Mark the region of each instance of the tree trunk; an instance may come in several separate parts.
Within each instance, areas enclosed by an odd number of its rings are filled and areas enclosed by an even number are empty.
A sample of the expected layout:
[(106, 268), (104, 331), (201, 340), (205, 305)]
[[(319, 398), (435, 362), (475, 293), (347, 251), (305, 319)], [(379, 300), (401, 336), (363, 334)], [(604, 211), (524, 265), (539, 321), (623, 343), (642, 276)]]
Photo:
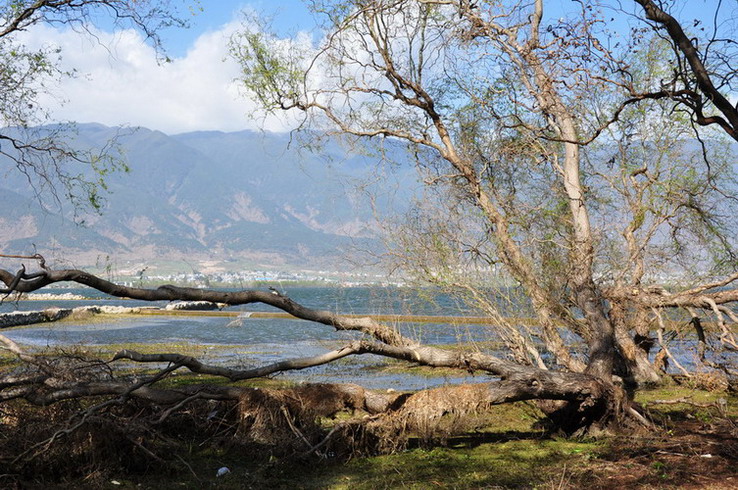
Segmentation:
[(626, 307), (621, 302), (611, 302), (611, 317), (615, 325), (615, 335), (618, 351), (622, 365), (617, 372), (628, 384), (637, 385), (645, 383), (658, 383), (662, 378), (648, 358), (650, 349), (648, 341), (648, 330), (643, 328), (645, 324), (643, 323), (636, 327), (636, 338), (632, 337), (628, 326), (630, 322), (644, 321), (645, 317), (642, 312), (636, 312), (636, 315), (629, 315)]

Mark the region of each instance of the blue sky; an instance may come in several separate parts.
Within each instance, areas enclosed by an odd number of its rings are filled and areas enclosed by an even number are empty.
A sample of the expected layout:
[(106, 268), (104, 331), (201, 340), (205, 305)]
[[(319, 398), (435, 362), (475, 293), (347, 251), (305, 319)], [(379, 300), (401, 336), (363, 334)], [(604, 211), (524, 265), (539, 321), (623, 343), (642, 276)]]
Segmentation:
[(200, 8), (195, 9), (195, 15), (186, 15), (191, 24), (191, 29), (171, 29), (164, 33), (164, 38), (170, 55), (178, 57), (184, 56), (187, 50), (201, 34), (218, 30), (236, 16), (245, 8), (252, 9), (273, 19), (274, 25), (280, 35), (288, 35), (299, 30), (311, 30), (314, 26), (313, 18), (304, 1), (300, 0), (283, 0), (275, 1), (261, 0), (248, 2), (227, 0), (200, 0)]
[[(248, 1), (216, 0), (200, 0), (196, 15), (186, 15), (192, 24), (190, 29), (172, 29), (166, 32), (164, 36), (170, 53), (174, 56), (183, 56), (188, 48), (202, 33), (216, 30), (231, 20), (244, 8), (248, 8), (271, 17), (279, 34), (288, 35), (298, 30), (310, 30), (314, 28), (314, 19), (304, 0), (260, 0)], [(704, 17), (703, 21), (710, 21), (711, 17), (704, 15), (711, 14), (717, 0), (691, 0), (678, 2), (673, 11), (681, 20)], [(562, 9), (580, 8), (571, 0), (546, 1), (545, 6), (547, 13), (553, 17), (557, 17)], [(629, 0), (618, 2), (626, 12), (630, 12), (641, 9)], [(736, 9), (726, 2), (722, 9), (725, 12)], [(625, 22), (624, 16), (616, 16), (617, 23)]]
[[(302, 0), (269, 1), (265, 0), (236, 1), (224, 0), (200, 0), (201, 10), (191, 17), (192, 28), (185, 30), (172, 29), (161, 33), (173, 63), (157, 64), (155, 54), (137, 32), (101, 28), (95, 33), (101, 42), (68, 29), (39, 25), (22, 34), (21, 41), (31, 46), (57, 45), (62, 48), (64, 68), (77, 70), (79, 76), (50, 87), (50, 93), (40, 100), (41, 106), (49, 108), (54, 119), (119, 125), (142, 126), (172, 134), (200, 130), (234, 131), (243, 129), (283, 131), (293, 128), (294, 122), (284, 116), (255, 117), (258, 105), (246, 98), (235, 81), (239, 73), (238, 65), (228, 58), (228, 39), (239, 28), (240, 10), (249, 9), (272, 18), (274, 27), (281, 36), (293, 36), (299, 31), (314, 30), (314, 19)], [(692, 0), (679, 3), (678, 16), (687, 28), (695, 16), (704, 16), (705, 25), (711, 26), (716, 0)], [(570, 0), (546, 2), (547, 13), (555, 19), (563, 9), (579, 8)], [(733, 0), (724, 3), (724, 14), (737, 18), (738, 4)], [(636, 3), (629, 0), (612, 1), (611, 5), (621, 5), (626, 12), (636, 11)], [(617, 24), (626, 25), (628, 15), (613, 13)], [(192, 0), (171, 0), (181, 5), (192, 4)]]

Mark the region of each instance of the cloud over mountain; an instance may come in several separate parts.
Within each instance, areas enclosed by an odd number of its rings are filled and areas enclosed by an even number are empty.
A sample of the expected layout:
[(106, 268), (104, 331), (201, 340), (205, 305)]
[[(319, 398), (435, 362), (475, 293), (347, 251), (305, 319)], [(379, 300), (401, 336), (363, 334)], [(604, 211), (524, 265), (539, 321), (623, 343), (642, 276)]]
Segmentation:
[(76, 70), (76, 75), (50, 88), (50, 93), (41, 96), (40, 103), (50, 110), (53, 119), (100, 123), (112, 126), (125, 125), (153, 127), (170, 134), (199, 130), (235, 131), (245, 129), (264, 129), (270, 131), (284, 131), (294, 126), (285, 115), (276, 115), (257, 120), (250, 119), (256, 108), (255, 103), (240, 95), (236, 78), (240, 72), (237, 64), (228, 57), (228, 40), (240, 23), (235, 20), (200, 35), (184, 55), (166, 63), (158, 63), (155, 51), (144, 42), (140, 34), (132, 30), (104, 31), (90, 26), (91, 35), (84, 35), (71, 29), (38, 25), (18, 37), (28, 48), (61, 47), (62, 70)]

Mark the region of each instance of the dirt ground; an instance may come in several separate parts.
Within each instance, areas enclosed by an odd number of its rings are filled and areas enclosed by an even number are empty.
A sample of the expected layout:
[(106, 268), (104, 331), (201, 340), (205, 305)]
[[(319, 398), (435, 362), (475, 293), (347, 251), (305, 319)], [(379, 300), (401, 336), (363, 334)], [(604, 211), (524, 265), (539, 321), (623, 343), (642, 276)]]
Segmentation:
[(573, 473), (569, 482), (563, 474), (565, 486), (597, 488), (657, 488), (672, 487), (690, 489), (727, 489), (738, 488), (738, 427), (734, 421), (723, 419), (706, 422), (686, 419), (671, 421), (672, 428), (650, 434), (626, 437), (615, 437), (610, 441), (609, 449), (598, 458), (590, 461)]

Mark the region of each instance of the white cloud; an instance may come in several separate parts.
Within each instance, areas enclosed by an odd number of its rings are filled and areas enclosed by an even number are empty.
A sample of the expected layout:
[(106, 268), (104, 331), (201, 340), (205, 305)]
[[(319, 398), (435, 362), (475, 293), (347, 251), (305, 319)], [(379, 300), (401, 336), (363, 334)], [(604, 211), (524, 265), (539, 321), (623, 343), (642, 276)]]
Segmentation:
[(257, 112), (257, 105), (240, 94), (235, 79), (239, 72), (238, 64), (227, 57), (229, 36), (240, 26), (235, 20), (215, 31), (202, 34), (189, 49), (184, 57), (175, 59), (171, 63), (157, 64), (154, 50), (146, 44), (137, 32), (130, 30), (111, 32), (92, 31), (99, 41), (68, 29), (56, 29), (46, 26), (38, 26), (24, 34), (20, 40), (30, 47), (45, 45), (59, 45), (62, 49), (63, 65), (65, 69), (76, 68), (78, 77), (60, 82), (53, 95), (45, 96), (41, 102), (50, 110), (55, 119), (118, 125), (142, 126), (172, 134), (197, 130), (213, 130), (232, 131), (244, 129), (263, 129), (282, 132), (290, 127), (284, 116), (270, 116), (266, 118), (252, 118)]

